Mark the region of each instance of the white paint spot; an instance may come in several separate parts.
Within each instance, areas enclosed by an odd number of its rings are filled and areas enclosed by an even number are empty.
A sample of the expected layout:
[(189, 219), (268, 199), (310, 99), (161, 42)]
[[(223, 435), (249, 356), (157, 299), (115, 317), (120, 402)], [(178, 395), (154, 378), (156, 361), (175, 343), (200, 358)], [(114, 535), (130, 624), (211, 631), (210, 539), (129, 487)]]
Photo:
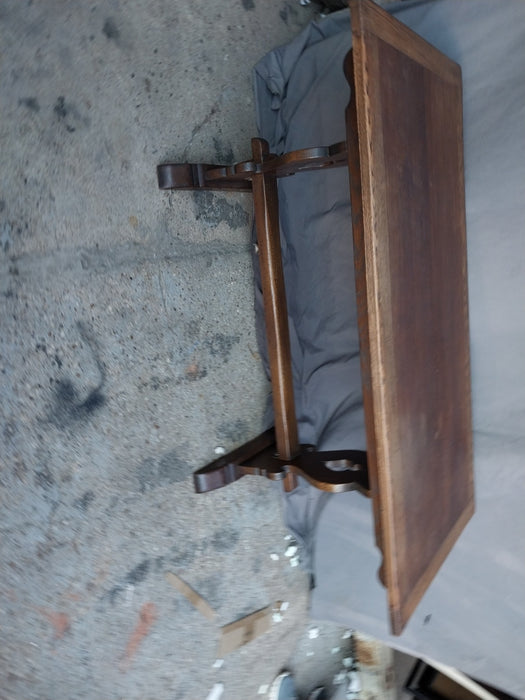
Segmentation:
[(285, 556), (288, 557), (292, 557), (296, 554), (298, 550), (298, 546), (295, 544), (290, 544), (287, 548), (285, 552)]
[(222, 695), (224, 691), (224, 686), (222, 683), (218, 683), (216, 684), (215, 684), (210, 692), (207, 697), (206, 700), (219, 700), (219, 699)]
[(352, 693), (358, 693), (361, 689), (361, 684), (359, 676), (357, 672), (351, 672), (347, 674), (348, 681), (348, 685), (347, 692)]

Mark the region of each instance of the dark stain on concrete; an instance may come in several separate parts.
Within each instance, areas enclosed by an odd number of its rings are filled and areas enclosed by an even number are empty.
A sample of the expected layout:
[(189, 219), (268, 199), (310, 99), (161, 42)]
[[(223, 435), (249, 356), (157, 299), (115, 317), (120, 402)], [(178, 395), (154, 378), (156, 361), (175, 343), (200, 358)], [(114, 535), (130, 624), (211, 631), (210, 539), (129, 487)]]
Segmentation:
[(127, 573), (121, 582), (113, 586), (110, 590), (103, 594), (101, 601), (108, 600), (111, 606), (115, 605), (119, 596), (125, 591), (127, 586), (134, 586), (143, 582), (147, 577), (151, 567), (151, 560), (145, 559)]
[(211, 192), (203, 191), (194, 191), (193, 194), (196, 212), (196, 219), (210, 226), (216, 226), (223, 221), (232, 228), (238, 228), (249, 225), (249, 215), (239, 203), (230, 204), (225, 197), (215, 195)]
[(66, 428), (72, 423), (86, 420), (92, 414), (105, 404), (105, 397), (100, 391), (98, 387), (91, 390), (86, 399), (81, 400), (75, 387), (69, 379), (63, 379), (57, 381), (55, 385), (55, 394), (52, 408), (48, 413), (48, 421), (53, 424), (62, 429)]
[(55, 483), (55, 480), (48, 466), (49, 465), (44, 465), (42, 469), (34, 472), (35, 485), (36, 485), (45, 490), (49, 490)]
[(165, 388), (174, 382), (180, 384), (182, 380), (177, 382), (176, 378), (170, 376), (162, 378), (154, 375), (149, 378), (150, 379), (142, 380), (138, 383), (138, 390), (142, 392), (150, 389), (154, 391)]
[(158, 472), (159, 478), (162, 483), (170, 484), (182, 481), (188, 476), (188, 466), (187, 462), (179, 457), (176, 451), (170, 451), (161, 458), (159, 462), (159, 468)]
[(92, 490), (88, 490), (79, 498), (74, 501), (73, 505), (77, 508), (85, 512), (86, 512), (91, 504), (96, 498), (95, 494)]
[(206, 344), (211, 355), (219, 358), (225, 363), (228, 359), (234, 345), (238, 344), (240, 340), (240, 336), (236, 335), (226, 335), (222, 333), (216, 333), (211, 338), (207, 338)]
[(118, 586), (114, 586), (108, 593), (107, 596), (111, 605), (114, 606), (116, 602), (118, 595), (123, 592), (124, 588), (122, 586), (116, 585)]
[(158, 573), (163, 571), (166, 557), (164, 556), (159, 556), (154, 559), (155, 572)]
[(79, 126), (89, 126), (91, 122), (90, 117), (83, 117), (75, 105), (66, 101), (64, 96), (59, 96), (56, 101), (53, 110), (54, 113), (58, 122), (64, 125), (67, 131), (71, 133), (76, 132), (76, 127), (71, 124), (72, 120)]
[(150, 559), (145, 559), (133, 569), (126, 575), (125, 580), (127, 584), (136, 585), (144, 581), (149, 573), (150, 567)]
[(108, 17), (105, 21), (102, 30), (103, 34), (110, 40), (118, 40), (120, 36), (120, 32), (115, 22), (114, 18)]
[(220, 164), (229, 165), (233, 163), (234, 159), (233, 149), (232, 151), (231, 145), (225, 146), (219, 138), (215, 137), (214, 136), (213, 141), (216, 153), (217, 162)]
[(230, 527), (226, 527), (215, 532), (210, 539), (209, 542), (213, 549), (220, 552), (224, 552), (229, 551), (235, 547), (240, 538), (240, 534), (238, 530)]
[[(54, 384), (54, 394), (52, 403), (47, 412), (47, 421), (53, 424), (62, 430), (66, 429), (72, 424), (84, 421), (105, 405), (106, 399), (102, 391), (105, 381), (105, 368), (100, 358), (100, 352), (96, 340), (85, 324), (78, 321), (77, 325), (80, 335), (89, 347), (100, 376), (99, 384), (90, 391), (85, 399), (81, 398), (77, 389), (71, 380), (66, 378), (57, 379)], [(37, 345), (37, 349), (46, 352), (46, 347)]]
[(289, 3), (285, 3), (287, 4), (280, 10), (279, 15), (283, 22), (287, 25), (289, 24), (289, 21), (297, 18), (298, 12), (294, 5)]
[(36, 97), (28, 97), (19, 99), (18, 104), (25, 107), (33, 112), (40, 112), (40, 106), (38, 101)]
[(181, 548), (180, 543), (170, 548), (170, 553), (169, 562), (173, 565), (179, 568), (183, 568), (189, 566), (195, 560), (195, 545), (189, 543)]
[(136, 473), (140, 486), (140, 491), (143, 493), (157, 487), (164, 486), (183, 481), (192, 473), (192, 467), (184, 460), (180, 458), (176, 450), (172, 450), (158, 458), (151, 457), (144, 460), (139, 466)]
[(253, 10), (254, 10), (255, 7), (254, 0), (242, 0), (242, 4), (244, 9), (248, 11)]
[(248, 423), (242, 419), (236, 419), (231, 421), (225, 421), (219, 424), (216, 430), (217, 437), (220, 443), (225, 440), (233, 443), (240, 442), (246, 439), (248, 432)]
[(55, 114), (60, 121), (66, 118), (68, 114), (68, 110), (66, 109), (65, 102), (65, 96), (59, 96), (53, 108)]
[(424, 619), (423, 624), (426, 625), (431, 621), (432, 614), (427, 614)]

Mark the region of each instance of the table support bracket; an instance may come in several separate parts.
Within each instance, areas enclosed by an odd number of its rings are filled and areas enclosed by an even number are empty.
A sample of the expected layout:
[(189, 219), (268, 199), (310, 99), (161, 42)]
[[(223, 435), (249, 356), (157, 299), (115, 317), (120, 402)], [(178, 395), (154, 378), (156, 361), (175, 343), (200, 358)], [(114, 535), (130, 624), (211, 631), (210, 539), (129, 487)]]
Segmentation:
[(366, 452), (357, 450), (326, 451), (318, 452), (312, 445), (300, 445), (298, 453), (294, 458), (287, 460), (280, 459), (276, 453), (275, 431), (271, 429), (226, 455), (220, 457), (194, 473), (194, 485), (197, 493), (202, 493), (220, 488), (234, 482), (246, 475), (264, 476), (275, 481), (284, 480), (290, 474), (303, 477), (312, 485), (324, 491), (336, 493), (353, 490), (357, 490), (366, 496), (370, 495)]

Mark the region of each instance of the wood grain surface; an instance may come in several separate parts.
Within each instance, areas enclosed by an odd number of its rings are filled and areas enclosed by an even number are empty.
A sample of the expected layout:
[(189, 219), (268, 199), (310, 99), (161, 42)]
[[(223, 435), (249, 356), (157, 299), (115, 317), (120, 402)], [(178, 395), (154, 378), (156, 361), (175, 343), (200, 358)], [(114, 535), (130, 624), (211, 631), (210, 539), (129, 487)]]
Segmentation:
[[(361, 324), (367, 319), (361, 343), (365, 413), (369, 444), (369, 470), (379, 546), (384, 554), (384, 581), (387, 587), (393, 633), (399, 634), (473, 512), (472, 448), (462, 124), (462, 88), (460, 67), (369, 0), (351, 0), (354, 90), (359, 146), (359, 164), (349, 158), (354, 203), (356, 194), (355, 173), (360, 173), (362, 223), (354, 221), (355, 257)], [(348, 144), (355, 143), (355, 123), (350, 109), (347, 113)]]

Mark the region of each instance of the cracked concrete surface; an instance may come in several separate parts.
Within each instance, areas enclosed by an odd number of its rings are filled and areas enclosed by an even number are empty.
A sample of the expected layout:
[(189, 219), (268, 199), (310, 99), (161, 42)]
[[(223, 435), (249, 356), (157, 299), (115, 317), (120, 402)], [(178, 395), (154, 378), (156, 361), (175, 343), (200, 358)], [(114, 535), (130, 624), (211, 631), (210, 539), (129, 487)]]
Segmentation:
[[(228, 489), (202, 496), (193, 494), (191, 472), (211, 459), (217, 445), (229, 450), (261, 431), (268, 391), (255, 337), (250, 246), (251, 203), (248, 194), (162, 193), (156, 187), (155, 165), (168, 159), (234, 161), (248, 157), (255, 124), (250, 69), (265, 52), (294, 37), (313, 12), (285, 0), (197, 0), (77, 3), (60, 0), (6, 0), (0, 8), (1, 54), (0, 74), (2, 178), (0, 187), (1, 427), (0, 698), (149, 698), (179, 700), (205, 697), (215, 682), (224, 682), (224, 700), (255, 697), (289, 659), (306, 626), (307, 577), (285, 559), (280, 499), (274, 484), (247, 477)], [(213, 668), (220, 626), (277, 600), (291, 602), (283, 620), (268, 634), (227, 657), (221, 669)], [(204, 619), (164, 578), (165, 571), (177, 572), (217, 610), (216, 624)]]

